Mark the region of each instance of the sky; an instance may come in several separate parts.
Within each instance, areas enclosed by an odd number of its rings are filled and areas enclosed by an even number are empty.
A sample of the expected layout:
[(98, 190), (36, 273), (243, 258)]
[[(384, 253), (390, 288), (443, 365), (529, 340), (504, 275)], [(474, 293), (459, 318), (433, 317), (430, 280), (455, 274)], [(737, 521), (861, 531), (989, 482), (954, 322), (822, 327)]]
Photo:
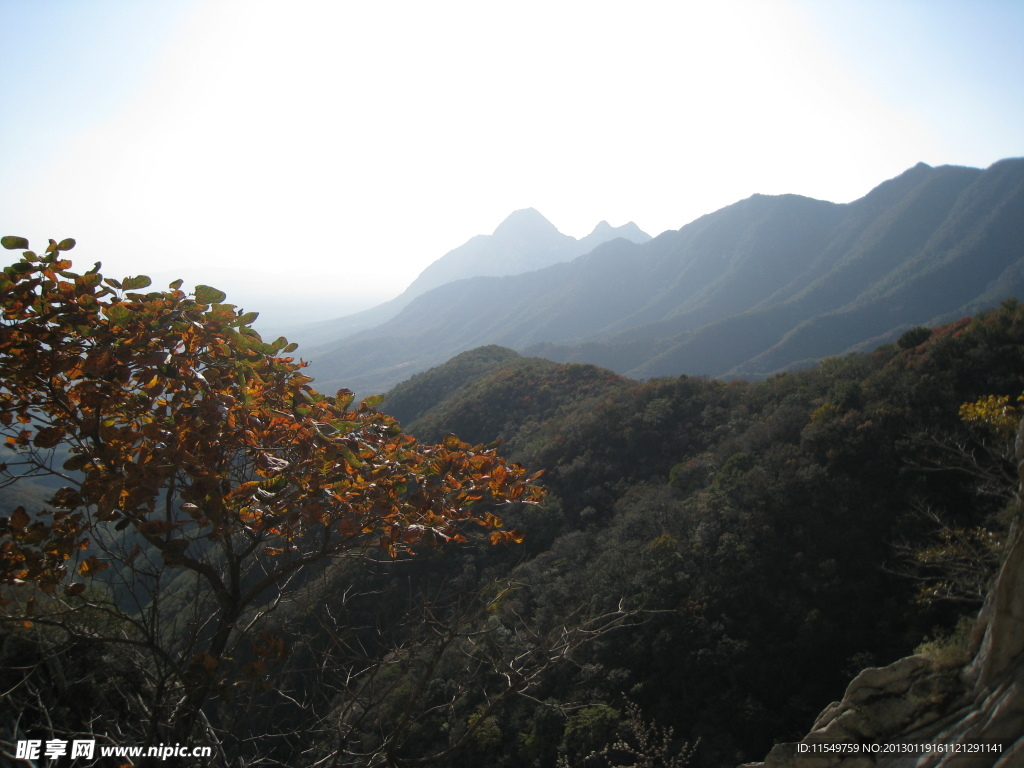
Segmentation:
[(602, 219), (616, 226), (632, 221), (654, 236), (756, 193), (792, 193), (846, 203), (919, 162), (983, 167), (1024, 152), (1024, 7), (1020, 0), (584, 0), (353, 2), (349, 0), (0, 0), (0, 232), (28, 237), (40, 249), (49, 237), (78, 239), (72, 255), (85, 271), (100, 259), (107, 277), (149, 274), (160, 287), (177, 277), (227, 290), (228, 300), (265, 314), (262, 322), (281, 325), (348, 314), (399, 294), (427, 265), (475, 235), (489, 233), (514, 210), (534, 206), (564, 233), (582, 238)]

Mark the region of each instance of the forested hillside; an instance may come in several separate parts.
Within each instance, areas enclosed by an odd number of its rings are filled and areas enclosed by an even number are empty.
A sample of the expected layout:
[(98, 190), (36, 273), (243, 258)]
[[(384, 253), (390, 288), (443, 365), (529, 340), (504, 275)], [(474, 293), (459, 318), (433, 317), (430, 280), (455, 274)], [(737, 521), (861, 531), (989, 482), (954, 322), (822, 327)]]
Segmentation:
[(466, 349), (492, 343), (561, 362), (590, 362), (636, 378), (679, 374), (759, 378), (822, 358), (893, 341), (909, 327), (947, 322), (1024, 293), (1024, 160), (1011, 158), (984, 169), (919, 164), (852, 203), (836, 204), (794, 195), (752, 196), (642, 244), (613, 240), (572, 261), (516, 276), (482, 277), (445, 284), (417, 297), (389, 321), (309, 351), (314, 359), (312, 374), (324, 389), (346, 386), (373, 395)]
[(525, 766), (587, 768), (637, 764), (723, 768), (763, 757), (774, 742), (796, 740), (863, 666), (889, 662), (917, 648), (955, 648), (958, 619), (977, 610), (1017, 508), (1011, 433), (1024, 383), (1024, 307), (1016, 302), (936, 328), (909, 328), (896, 342), (755, 382), (682, 376), (638, 382), (596, 366), (531, 358), (494, 346), (471, 350), (394, 388), (380, 406), (317, 394), (282, 338), (268, 345), (217, 289), (148, 291), (148, 277), (114, 281), (70, 272), (70, 239), (8, 268), (0, 279), (5, 311), (0, 422), (10, 458), (0, 469), (6, 487), (20, 489), (48, 471), (71, 485), (45, 499), (36, 486), (0, 522), (0, 682), (13, 710), (3, 712), (4, 741), (90, 733), (107, 743), (197, 742), (216, 745), (213, 758), (169, 765)]
[[(1003, 309), (937, 329), (914, 329), (895, 343), (752, 384), (685, 377), (630, 384), (590, 366), (556, 366), (534, 359), (518, 358), (467, 381), (460, 374), (478, 353), (470, 352), (395, 389), (391, 396), (414, 432), (433, 440), (455, 426), (472, 441), (502, 433), (510, 457), (545, 469), (551, 494), (546, 515), (516, 521), (526, 533), (526, 559), (508, 574), (516, 587), (503, 601), (501, 616), (545, 624), (575, 610), (607, 611), (618, 606), (644, 606), (644, 618), (575, 655), (574, 664), (497, 724), (503, 740), (487, 761), (521, 766), (539, 741), (576, 757), (601, 744), (613, 722), (626, 718), (628, 701), (690, 743), (700, 742), (693, 765), (728, 766), (765, 755), (773, 741), (796, 738), (861, 667), (891, 662), (927, 639), (941, 638), (960, 615), (976, 610), (999, 554), (1014, 484), (1009, 437), (961, 419), (960, 405), (991, 395), (1006, 395), (1009, 409), (1024, 384), (1024, 310), (1010, 302)], [(542, 396), (570, 376), (582, 384), (574, 395), (549, 401)], [(408, 406), (420, 386), (430, 386), (438, 401), (413, 413)], [(566, 737), (586, 729), (592, 727), (585, 747)], [(557, 709), (555, 703), (588, 703), (585, 710)]]

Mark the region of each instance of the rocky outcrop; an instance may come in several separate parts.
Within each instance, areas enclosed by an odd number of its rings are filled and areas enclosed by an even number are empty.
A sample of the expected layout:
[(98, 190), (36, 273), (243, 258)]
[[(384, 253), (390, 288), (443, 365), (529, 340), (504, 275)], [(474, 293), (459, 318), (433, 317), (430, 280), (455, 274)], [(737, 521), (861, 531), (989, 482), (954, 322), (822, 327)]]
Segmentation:
[[(975, 623), (966, 664), (949, 667), (921, 655), (904, 658), (887, 667), (863, 670), (849, 685), (842, 700), (825, 708), (802, 741), (776, 745), (762, 763), (748, 764), (740, 768), (1021, 768), (1024, 764), (1024, 525), (1013, 530), (1008, 555)], [(1018, 470), (1024, 484), (1024, 421), (1017, 439)], [(920, 750), (926, 744), (944, 745), (940, 750)]]

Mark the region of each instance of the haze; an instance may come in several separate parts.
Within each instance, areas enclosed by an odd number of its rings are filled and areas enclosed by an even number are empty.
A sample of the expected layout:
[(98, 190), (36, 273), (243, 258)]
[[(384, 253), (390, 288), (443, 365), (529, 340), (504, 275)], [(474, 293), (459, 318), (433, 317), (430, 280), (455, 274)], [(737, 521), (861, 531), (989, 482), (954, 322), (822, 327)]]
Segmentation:
[(77, 237), (76, 258), (84, 270), (100, 259), (108, 276), (148, 273), (163, 284), (177, 277), (218, 286), (234, 301), (281, 325), (353, 312), (400, 293), (425, 266), (476, 234), (489, 233), (515, 208), (536, 207), (567, 235), (584, 236), (603, 218), (617, 226), (631, 220), (653, 235), (755, 193), (796, 193), (845, 203), (918, 162), (986, 166), (1001, 158), (1024, 154), (1024, 47), (1024, 5), (1013, 0), (846, 2), (654, 2), (378, 3), (235, 0), (164, 0), (158, 3), (105, 0), (0, 0), (5, 42), (0, 54), (0, 228), (43, 245), (47, 238)]

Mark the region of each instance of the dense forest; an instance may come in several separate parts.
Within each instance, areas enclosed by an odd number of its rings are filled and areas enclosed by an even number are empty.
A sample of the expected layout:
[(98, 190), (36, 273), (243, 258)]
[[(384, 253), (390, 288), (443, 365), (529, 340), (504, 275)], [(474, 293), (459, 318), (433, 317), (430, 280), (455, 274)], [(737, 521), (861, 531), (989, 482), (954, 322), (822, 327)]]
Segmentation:
[[(531, 753), (515, 745), (537, 744), (539, 723), (554, 722), (549, 763), (558, 748), (574, 762), (597, 747), (632, 705), (697, 748), (692, 765), (729, 766), (764, 755), (774, 741), (796, 738), (860, 668), (889, 662), (918, 648), (954, 643), (957, 619), (976, 610), (996, 564), (1006, 528), (1015, 512), (1011, 435), (1024, 371), (1024, 309), (1011, 300), (999, 309), (937, 329), (916, 328), (874, 352), (824, 360), (813, 368), (754, 383), (684, 377), (637, 383), (588, 365), (560, 365), (491, 347), (471, 351), (392, 390), (384, 404), (426, 440), (454, 429), (471, 441), (500, 435), (511, 458), (547, 469), (548, 507), (514, 522), (527, 533), (524, 558), (508, 575), (517, 586), (502, 609), (541, 624), (574, 610), (605, 611), (624, 604), (643, 608), (635, 624), (594, 642), (559, 676), (501, 721), (502, 745), (488, 759), (520, 766)], [(970, 418), (987, 411), (1003, 415), (1011, 426), (999, 432), (992, 420)], [(595, 723), (590, 740), (573, 747), (584, 721)], [(576, 712), (548, 709), (555, 704), (590, 703)]]
[[(245, 345), (242, 386), (235, 393), (249, 424), (288, 413), (288, 429), (332, 454), (323, 489), (346, 473), (367, 479), (358, 489), (369, 521), (385, 503), (416, 505), (425, 515), (362, 544), (314, 558), (299, 535), (327, 514), (323, 502), (295, 525), (288, 547), (247, 550), (255, 565), (230, 589), (205, 596), (199, 586), (210, 570), (231, 565), (245, 542), (283, 536), (282, 514), (255, 519), (251, 500), (279, 494), (285, 467), (265, 459), (223, 492), (197, 460), (189, 497), (151, 488), (147, 509), (167, 510), (167, 523), (125, 514), (123, 494), (83, 555), (90, 586), (26, 597), (26, 585), (7, 579), (0, 633), (0, 683), (7, 694), (0, 730), (4, 741), (87, 733), (118, 743), (151, 743), (167, 736), (156, 726), (195, 699), (195, 713), (173, 734), (216, 745), (224, 765), (666, 766), (729, 767), (764, 756), (774, 742), (796, 738), (858, 670), (925, 648), (955, 648), (958, 619), (977, 610), (1016, 508), (1009, 430), (1024, 383), (1024, 307), (1015, 302), (937, 329), (913, 328), (894, 343), (755, 382), (686, 377), (634, 381), (592, 365), (553, 363), (494, 346), (471, 350), (394, 388), (379, 407), (318, 399), (280, 344), (266, 346), (213, 288), (200, 294), (109, 292), (117, 306), (165, 307), (175, 319), (198, 311), (216, 334), (196, 360), (235, 383), (240, 367), (207, 356), (229, 343)], [(207, 618), (284, 563), (293, 563), (286, 586), (231, 610), (231, 651), (195, 653), (217, 631)], [(51, 491), (11, 481), (1, 534), (8, 559), (33, 543), (26, 507)], [(182, 540), (178, 532), (212, 524), (196, 510), (213, 497), (239, 513), (240, 526)], [(410, 466), (398, 480), (375, 470), (365, 445), (382, 446)], [(498, 505), (464, 519), (431, 517), (447, 498)], [(185, 369), (149, 361), (145, 372), (170, 390), (185, 380)], [(545, 504), (526, 504), (517, 482), (541, 470)], [(208, 413), (187, 408), (177, 413), (209, 444)], [(447, 462), (444, 487), (434, 493), (437, 454)], [(75, 279), (80, 296), (94, 289), (99, 279)], [(272, 406), (251, 402), (256, 380)], [(238, 456), (251, 444), (250, 432), (239, 431)], [(93, 466), (71, 459), (63, 466), (88, 473)], [(361, 449), (346, 448), (359, 429)]]

